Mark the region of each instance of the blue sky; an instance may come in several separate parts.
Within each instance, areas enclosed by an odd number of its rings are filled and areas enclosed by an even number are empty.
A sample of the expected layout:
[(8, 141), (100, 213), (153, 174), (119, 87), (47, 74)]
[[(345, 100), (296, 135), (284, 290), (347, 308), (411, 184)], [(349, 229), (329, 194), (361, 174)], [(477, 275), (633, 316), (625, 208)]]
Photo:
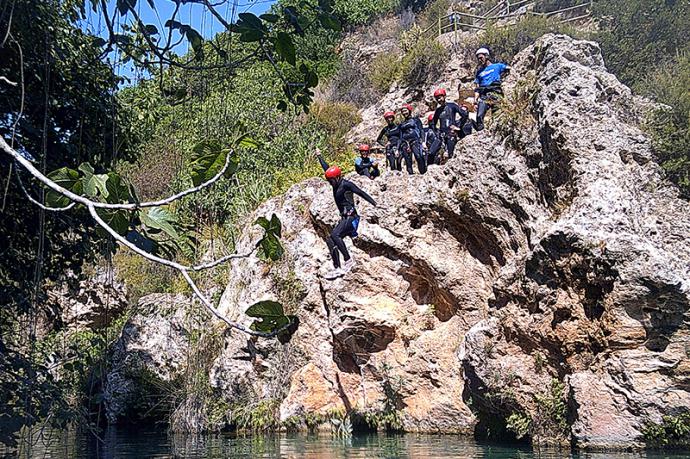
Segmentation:
[[(223, 30), (223, 26), (202, 5), (188, 3), (181, 6), (176, 19), (183, 24), (189, 24), (206, 39), (213, 37), (218, 32)], [(229, 22), (234, 22), (238, 14), (244, 12), (251, 12), (258, 15), (268, 10), (276, 0), (212, 0), (212, 4), (217, 5), (216, 10)], [(152, 0), (156, 8), (152, 8), (147, 0), (137, 0), (136, 9), (145, 24), (153, 24), (160, 31), (167, 31), (164, 25), (174, 12), (175, 4), (174, 0)], [(107, 30), (100, 13), (94, 13), (89, 9), (87, 18), (82, 24), (82, 28), (93, 34), (101, 36), (107, 35)], [(135, 75), (131, 66), (116, 64), (116, 71), (121, 75), (134, 78), (141, 77), (141, 75)], [(183, 40), (174, 48), (176, 52), (183, 54), (188, 50), (187, 40)], [(131, 23), (131, 17), (120, 18), (119, 14), (115, 16), (118, 23)], [(113, 12), (116, 6), (116, 0), (107, 0), (109, 11)]]

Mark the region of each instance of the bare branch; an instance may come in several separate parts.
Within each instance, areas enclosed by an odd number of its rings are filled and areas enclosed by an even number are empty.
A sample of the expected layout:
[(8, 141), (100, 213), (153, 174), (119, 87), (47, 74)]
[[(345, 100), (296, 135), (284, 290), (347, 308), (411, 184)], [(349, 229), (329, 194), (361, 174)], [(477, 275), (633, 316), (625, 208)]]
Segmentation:
[(97, 210), (93, 205), (87, 205), (89, 212), (96, 222), (104, 229), (121, 245), (133, 251), (147, 259), (175, 269), (179, 271), (205, 307), (216, 317), (224, 322), (230, 327), (238, 330), (250, 335), (267, 338), (274, 337), (286, 330), (293, 325), (291, 322), (280, 328), (269, 333), (254, 331), (239, 323), (231, 321), (222, 315), (204, 295), (200, 290), (189, 274), (189, 268), (174, 262), (156, 256), (149, 253), (129, 242), (112, 228), (98, 215)]
[(0, 137), (0, 149), (4, 151), (20, 164), (33, 176), (48, 187), (66, 197), (72, 201), (79, 203), (85, 206), (92, 206), (98, 208), (120, 210), (135, 210), (140, 208), (157, 207), (168, 205), (175, 201), (184, 197), (202, 190), (210, 186), (219, 180), (225, 173), (229, 166), (233, 152), (229, 152), (226, 156), (226, 160), (222, 169), (213, 177), (200, 185), (183, 191), (167, 198), (156, 201), (137, 203), (115, 204), (96, 202), (75, 193), (62, 187), (51, 180), (34, 167), (31, 162), (26, 159), (14, 149), (7, 144), (4, 139)]
[(44, 210), (56, 212), (69, 210), (77, 204), (74, 202), (69, 203), (66, 207), (53, 207), (47, 206), (43, 204), (31, 196), (24, 184), (21, 178), (20, 173), (18, 167), (16, 170), (16, 176), (21, 188), (25, 195), (27, 199), (35, 205)]
[(0, 81), (5, 83), (11, 86), (17, 86), (17, 83), (12, 81), (11, 81), (5, 77), (4, 76), (0, 76)]

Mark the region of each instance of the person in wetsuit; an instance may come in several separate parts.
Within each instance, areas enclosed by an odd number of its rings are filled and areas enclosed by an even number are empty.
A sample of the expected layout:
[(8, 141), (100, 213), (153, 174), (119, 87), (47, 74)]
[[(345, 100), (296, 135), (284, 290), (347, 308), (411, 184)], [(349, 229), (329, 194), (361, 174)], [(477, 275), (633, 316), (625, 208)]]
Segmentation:
[(358, 150), (360, 155), (361, 156), (355, 159), (355, 169), (358, 174), (374, 179), (380, 175), (378, 164), (378, 162), (370, 158), (370, 146), (367, 144), (360, 144)]
[(422, 147), (421, 143), (423, 130), (423, 125), (418, 117), (412, 117), (413, 109), (412, 105), (406, 104), (400, 109), (404, 120), (400, 124), (400, 137), (398, 145), (398, 149), (400, 153), (405, 161), (408, 174), (413, 174), (412, 157), (413, 155), (418, 165), (419, 174), (424, 174), (426, 171), (426, 161), (422, 152)]
[[(316, 149), (316, 155), (325, 173), (325, 177), (332, 186), (334, 199), (341, 217), (339, 222), (332, 231), (326, 241), (332, 260), (334, 269), (325, 275), (325, 278), (331, 280), (344, 275), (352, 268), (354, 262), (349, 253), (343, 238), (347, 236), (356, 237), (360, 218), (356, 210), (354, 198), (355, 194), (361, 197), (374, 206), (377, 205), (373, 198), (353, 183), (343, 178), (341, 169), (336, 166), (329, 166), (322, 156), (320, 150)], [(341, 269), (340, 252), (344, 259), (344, 265)]]
[(436, 109), (430, 126), (437, 131), (437, 139), (430, 149), (429, 154), (430, 161), (440, 162), (440, 157), (439, 153), (442, 147), (445, 146), (449, 159), (453, 157), (455, 146), (458, 140), (464, 137), (466, 133), (461, 129), (466, 123), (469, 117), (468, 111), (463, 109), (455, 103), (446, 101), (446, 90), (441, 88), (434, 91), (434, 98), (439, 105)]
[(503, 94), (501, 83), (501, 79), (504, 73), (510, 72), (510, 68), (507, 64), (501, 63), (492, 63), (490, 60), (490, 54), (488, 48), (479, 48), (476, 53), (479, 64), (475, 74), (475, 104), (477, 108), (477, 112), (475, 126), (476, 130), (480, 131), (484, 129), (484, 118), (487, 111), (494, 108)]
[(423, 130), (422, 147), (425, 153), (427, 161), (427, 166), (433, 164), (437, 164), (434, 158), (430, 157), (429, 153), (433, 144), (437, 140), (437, 135), (436, 131), (433, 127), (432, 124), (434, 113), (430, 113), (427, 118), (427, 127), (424, 127)]
[[(377, 143), (385, 147), (385, 153), (388, 165), (391, 170), (401, 170), (401, 158), (396, 152), (397, 146), (399, 141), (400, 133), (399, 125), (395, 123), (395, 113), (392, 111), (387, 111), (383, 114), (387, 124), (380, 132), (379, 136), (377, 138)], [(386, 142), (382, 142), (385, 136)]]

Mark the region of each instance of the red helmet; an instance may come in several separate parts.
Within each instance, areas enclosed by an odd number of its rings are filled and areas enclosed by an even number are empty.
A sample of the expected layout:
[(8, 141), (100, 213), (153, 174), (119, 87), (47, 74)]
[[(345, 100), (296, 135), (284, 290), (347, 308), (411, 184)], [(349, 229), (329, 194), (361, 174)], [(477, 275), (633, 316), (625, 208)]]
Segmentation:
[(340, 177), (342, 173), (341, 169), (337, 166), (330, 166), (325, 172), (325, 177), (328, 179), (336, 178)]
[(446, 96), (446, 91), (444, 88), (440, 88), (436, 90), (435, 91), (433, 95), (435, 96), (433, 97), (442, 96)]
[(432, 122), (434, 117), (434, 113), (433, 112), (429, 114), (427, 118), (428, 122)]
[(395, 118), (395, 113), (392, 111), (386, 111), (383, 116), (385, 118), (383, 119), (391, 118)]
[(412, 105), (408, 104), (405, 104), (401, 107), (401, 111), (402, 109), (406, 109), (410, 111), (411, 114), (414, 110), (414, 108)]
[(361, 144), (360, 146), (359, 144), (358, 150), (361, 152), (369, 152), (370, 150), (370, 146), (367, 144)]

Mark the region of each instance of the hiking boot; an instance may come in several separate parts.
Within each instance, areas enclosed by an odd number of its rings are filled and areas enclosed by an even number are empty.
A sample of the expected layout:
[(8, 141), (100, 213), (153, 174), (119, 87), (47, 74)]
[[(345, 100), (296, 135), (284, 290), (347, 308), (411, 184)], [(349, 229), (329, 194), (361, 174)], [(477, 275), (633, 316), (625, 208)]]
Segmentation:
[(324, 277), (325, 279), (329, 280), (333, 280), (344, 275), (345, 271), (341, 268), (334, 268), (334, 269), (328, 272)]
[(349, 272), (354, 267), (356, 263), (354, 259), (355, 258), (349, 258), (351, 259), (345, 261), (343, 267), (344, 272)]

